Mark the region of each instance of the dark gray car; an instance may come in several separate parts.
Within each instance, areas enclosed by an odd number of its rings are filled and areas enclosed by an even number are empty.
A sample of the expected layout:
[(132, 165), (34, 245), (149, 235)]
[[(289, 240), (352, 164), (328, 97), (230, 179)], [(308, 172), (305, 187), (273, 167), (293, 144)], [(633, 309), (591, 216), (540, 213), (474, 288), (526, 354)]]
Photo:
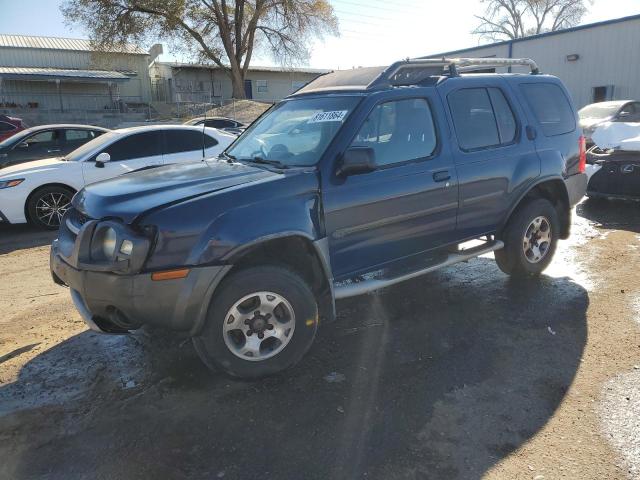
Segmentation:
[(27, 129), (11, 137), (0, 143), (0, 168), (8, 166), (45, 158), (63, 156), (110, 130), (101, 127), (84, 125), (64, 124), (54, 124), (52, 125), (43, 125)]

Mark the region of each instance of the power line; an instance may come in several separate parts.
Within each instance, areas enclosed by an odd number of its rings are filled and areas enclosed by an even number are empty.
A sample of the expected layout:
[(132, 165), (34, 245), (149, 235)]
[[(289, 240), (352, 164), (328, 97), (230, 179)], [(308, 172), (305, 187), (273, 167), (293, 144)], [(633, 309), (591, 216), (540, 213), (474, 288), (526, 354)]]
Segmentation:
[(371, 15), (356, 13), (350, 12), (346, 12), (339, 10), (335, 10), (338, 14), (338, 16), (343, 15), (348, 15), (360, 17), (364, 17), (374, 19), (386, 21), (390, 20), (389, 19), (384, 17)]
[(408, 11), (402, 11), (398, 9), (390, 8), (383, 7), (374, 5), (361, 3), (348, 0), (341, 0), (341, 3), (364, 8), (370, 8), (396, 13), (400, 13), (411, 14), (415, 12)]
[(377, 27), (385, 27), (386, 25), (387, 24), (381, 23), (377, 23), (369, 21), (363, 20), (356, 20), (345, 18), (344, 18), (340, 20), (341, 25), (343, 23), (349, 25), (365, 25)]

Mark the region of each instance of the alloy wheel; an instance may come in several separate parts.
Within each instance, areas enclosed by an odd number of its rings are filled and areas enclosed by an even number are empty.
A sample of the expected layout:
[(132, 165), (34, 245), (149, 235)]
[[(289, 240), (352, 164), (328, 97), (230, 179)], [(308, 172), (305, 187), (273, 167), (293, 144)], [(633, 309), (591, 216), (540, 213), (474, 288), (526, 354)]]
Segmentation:
[(550, 249), (552, 238), (552, 233), (550, 221), (545, 216), (538, 216), (532, 220), (526, 229), (523, 240), (523, 252), (528, 262), (533, 263), (538, 263), (546, 256)]
[(48, 227), (56, 227), (60, 225), (62, 217), (70, 207), (71, 199), (67, 194), (59, 192), (51, 192), (42, 196), (37, 200), (35, 208), (37, 217), (40, 222)]
[(244, 296), (233, 305), (226, 314), (223, 326), (223, 333), (225, 344), (233, 354), (244, 360), (253, 361), (263, 361), (276, 355), (285, 348), (292, 338), (295, 327), (295, 315), (291, 304), (282, 296), (273, 292), (261, 291)]

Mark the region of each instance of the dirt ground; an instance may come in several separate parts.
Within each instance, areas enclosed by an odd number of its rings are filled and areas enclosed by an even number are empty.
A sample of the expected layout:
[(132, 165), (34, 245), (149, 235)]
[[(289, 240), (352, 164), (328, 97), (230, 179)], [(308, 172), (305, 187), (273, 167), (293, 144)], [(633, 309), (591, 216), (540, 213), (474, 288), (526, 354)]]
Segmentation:
[(233, 102), (226, 105), (209, 110), (205, 115), (209, 117), (214, 116), (221, 116), (231, 118), (240, 122), (247, 124), (251, 123), (273, 105), (271, 103), (267, 103), (249, 100), (234, 100)]
[(51, 283), (48, 270), (48, 244), (54, 236), (21, 228), (0, 229), (0, 479), (146, 478), (241, 479), (609, 479), (640, 478), (640, 208), (639, 204), (584, 202), (576, 208), (572, 240), (563, 242), (548, 273), (536, 281), (514, 282), (499, 272), (490, 255), (373, 294), (338, 303), (339, 321), (324, 328), (302, 363), (282, 375), (255, 382), (241, 382), (207, 371), (198, 360), (189, 340), (145, 329), (130, 336), (106, 336), (89, 333), (73, 308), (68, 291)]

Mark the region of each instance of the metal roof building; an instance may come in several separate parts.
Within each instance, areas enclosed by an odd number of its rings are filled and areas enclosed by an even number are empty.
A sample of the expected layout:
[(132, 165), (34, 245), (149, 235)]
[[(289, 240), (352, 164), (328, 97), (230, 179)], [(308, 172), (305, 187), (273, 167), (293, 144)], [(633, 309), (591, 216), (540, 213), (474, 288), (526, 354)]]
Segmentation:
[[(153, 62), (149, 67), (154, 96), (156, 100), (177, 103), (185, 102), (206, 103), (220, 102), (232, 98), (232, 83), (226, 72), (216, 65), (206, 64), (167, 62)], [(283, 98), (320, 75), (328, 72), (328, 70), (308, 68), (290, 68), (250, 66), (245, 79), (245, 93), (247, 98), (261, 101), (272, 102)]]
[(89, 40), (34, 36), (1, 34), (0, 39), (0, 109), (35, 111), (41, 109), (66, 112), (74, 110), (104, 110), (121, 109), (124, 104), (137, 104), (150, 102), (150, 83), (148, 73), (149, 53), (133, 45), (126, 45), (119, 48), (100, 49)]
[(458, 50), (431, 54), (424, 58), (451, 57), (486, 57), (531, 58), (539, 65), (542, 72), (558, 76), (565, 84), (571, 93), (578, 108), (593, 102), (617, 99), (640, 99), (640, 14), (522, 38)]

